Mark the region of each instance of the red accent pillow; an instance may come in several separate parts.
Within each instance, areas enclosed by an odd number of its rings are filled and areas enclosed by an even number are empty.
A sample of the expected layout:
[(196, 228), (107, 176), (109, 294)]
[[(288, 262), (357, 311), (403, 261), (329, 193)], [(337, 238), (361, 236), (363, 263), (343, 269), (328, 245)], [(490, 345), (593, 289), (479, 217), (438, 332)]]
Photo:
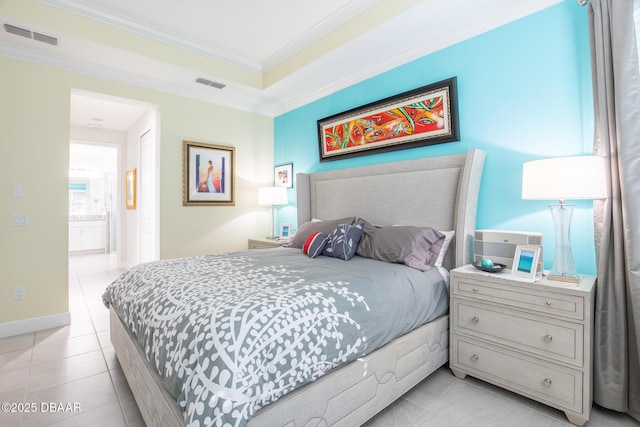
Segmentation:
[(302, 247), (304, 253), (311, 258), (315, 258), (317, 256), (321, 254), (327, 243), (329, 239), (329, 235), (325, 233), (319, 232), (312, 232), (309, 236), (305, 241)]

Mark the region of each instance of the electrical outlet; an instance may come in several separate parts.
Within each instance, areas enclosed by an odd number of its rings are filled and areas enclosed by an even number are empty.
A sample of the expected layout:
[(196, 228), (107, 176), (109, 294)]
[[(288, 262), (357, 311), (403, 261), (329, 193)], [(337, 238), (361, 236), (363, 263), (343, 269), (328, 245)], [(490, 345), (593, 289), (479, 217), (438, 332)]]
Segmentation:
[(24, 196), (24, 190), (23, 186), (18, 184), (14, 184), (12, 187), (12, 194), (13, 198), (23, 198)]
[(28, 214), (12, 214), (12, 225), (15, 226), (28, 226), (29, 224), (29, 218)]
[(17, 301), (22, 300), (25, 298), (26, 294), (26, 288), (24, 287), (17, 287), (15, 288), (14, 289), (14, 300)]

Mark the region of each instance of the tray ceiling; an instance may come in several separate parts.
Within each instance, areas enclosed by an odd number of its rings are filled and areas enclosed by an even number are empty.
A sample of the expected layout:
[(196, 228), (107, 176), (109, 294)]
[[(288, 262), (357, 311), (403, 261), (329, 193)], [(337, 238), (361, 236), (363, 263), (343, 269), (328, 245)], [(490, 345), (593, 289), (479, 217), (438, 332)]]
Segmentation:
[[(3, 23), (57, 39), (57, 46), (0, 30), (0, 54), (59, 67), (271, 116), (278, 115), (420, 57), (556, 4), (562, 0), (540, 0), (534, 3), (515, 0), (324, 0), (320, 2), (293, 0), (181, 0), (9, 0), (0, 2), (0, 19)], [(218, 84), (224, 88), (196, 83), (198, 77)]]

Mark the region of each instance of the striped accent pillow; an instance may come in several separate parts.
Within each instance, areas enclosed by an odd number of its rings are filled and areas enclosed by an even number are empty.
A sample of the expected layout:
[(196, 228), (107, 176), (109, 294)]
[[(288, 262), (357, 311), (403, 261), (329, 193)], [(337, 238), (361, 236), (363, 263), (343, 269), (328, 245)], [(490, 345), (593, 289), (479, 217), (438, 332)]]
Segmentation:
[(321, 254), (327, 243), (329, 239), (329, 235), (325, 233), (319, 232), (312, 232), (303, 244), (302, 249), (305, 254), (311, 258), (315, 258), (317, 256)]

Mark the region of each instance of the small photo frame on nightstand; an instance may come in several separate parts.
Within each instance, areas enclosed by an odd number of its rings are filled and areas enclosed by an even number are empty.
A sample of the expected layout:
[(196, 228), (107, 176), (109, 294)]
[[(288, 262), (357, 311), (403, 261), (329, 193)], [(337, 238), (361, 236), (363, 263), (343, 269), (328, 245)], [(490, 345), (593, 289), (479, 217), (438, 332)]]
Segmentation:
[(291, 232), (291, 224), (285, 223), (284, 223), (280, 225), (280, 233), (279, 238), (282, 239), (288, 239), (292, 236), (290, 236)]
[(533, 246), (517, 245), (513, 261), (512, 270), (513, 275), (526, 278), (532, 281), (536, 280), (536, 272), (540, 254), (540, 247)]

